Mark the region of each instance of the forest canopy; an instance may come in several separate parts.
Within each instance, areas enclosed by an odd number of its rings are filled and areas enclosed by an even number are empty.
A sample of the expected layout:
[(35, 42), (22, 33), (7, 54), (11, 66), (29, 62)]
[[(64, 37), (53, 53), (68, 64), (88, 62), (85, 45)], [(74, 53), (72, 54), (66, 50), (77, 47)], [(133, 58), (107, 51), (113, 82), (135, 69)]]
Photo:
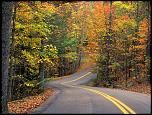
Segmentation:
[(42, 92), (44, 88), (44, 84), (48, 78), (65, 76), (77, 71), (81, 64), (82, 59), (86, 55), (90, 56), (94, 60), (96, 61), (96, 70), (97, 77), (95, 81), (95, 86), (115, 87), (121, 84), (128, 88), (130, 81), (139, 82), (139, 83), (145, 80), (150, 81), (150, 47), (151, 27), (150, 2), (146, 1), (89, 1), (91, 2), (83, 1), (74, 1), (70, 2), (66, 1), (13, 1), (11, 9), (10, 37), (9, 50), (10, 48), (8, 72), (8, 93), (9, 101), (19, 99), (31, 95)]

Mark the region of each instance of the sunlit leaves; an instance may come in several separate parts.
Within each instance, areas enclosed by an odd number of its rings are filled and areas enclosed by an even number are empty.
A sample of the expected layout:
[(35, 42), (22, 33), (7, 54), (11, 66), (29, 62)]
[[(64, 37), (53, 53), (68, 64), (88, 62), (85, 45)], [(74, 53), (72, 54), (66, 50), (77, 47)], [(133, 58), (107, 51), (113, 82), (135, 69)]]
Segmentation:
[(54, 7), (55, 6), (46, 2), (42, 2), (41, 4), (38, 4), (38, 7), (39, 9), (51, 14), (51, 13), (55, 13), (56, 12), (56, 8)]
[(123, 31), (128, 33), (131, 29), (134, 30), (137, 25), (135, 20), (133, 19), (124, 19), (124, 17), (120, 18), (119, 18), (115, 20), (116, 25), (114, 26), (114, 30), (117, 31), (122, 32)]
[(77, 59), (77, 53), (75, 52), (69, 52), (65, 54), (64, 57), (72, 61)]
[[(107, 77), (108, 69), (112, 74), (116, 70), (123, 69), (120, 71), (124, 72), (123, 68), (131, 66), (128, 70), (137, 70), (133, 65), (141, 66), (140, 62), (136, 60), (142, 60), (145, 58), (138, 56), (145, 54), (147, 39), (148, 41), (148, 27), (149, 25), (148, 14), (144, 14), (145, 10), (142, 11), (142, 7), (147, 5), (144, 3), (139, 1), (139, 7), (137, 8), (137, 2), (123, 1), (107, 1), (105, 2), (101, 1), (87, 2), (83, 1), (74, 3), (66, 2), (64, 4), (56, 2), (36, 1), (31, 1), (29, 2), (19, 2), (19, 6), (17, 10), (16, 26), (15, 35), (15, 48), (19, 50), (16, 55), (21, 54), (21, 58), (26, 62), (28, 71), (35, 75), (35, 70), (37, 74), (39, 71), (39, 65), (43, 64), (50, 65), (46, 68), (53, 68), (58, 69), (60, 65), (60, 60), (62, 63), (62, 58), (71, 62), (75, 62), (76, 59), (79, 59), (78, 54), (82, 49), (85, 54), (89, 55), (93, 59), (98, 59), (99, 70), (103, 70), (100, 74)], [(131, 64), (125, 62), (125, 58), (129, 63), (129, 60)], [(137, 13), (137, 9), (139, 12)]]
[(116, 8), (116, 10), (115, 11), (118, 16), (123, 16), (124, 14), (128, 14), (129, 12), (133, 12), (135, 9), (135, 5), (134, 5), (129, 2), (115, 1), (114, 0), (113, 4)]

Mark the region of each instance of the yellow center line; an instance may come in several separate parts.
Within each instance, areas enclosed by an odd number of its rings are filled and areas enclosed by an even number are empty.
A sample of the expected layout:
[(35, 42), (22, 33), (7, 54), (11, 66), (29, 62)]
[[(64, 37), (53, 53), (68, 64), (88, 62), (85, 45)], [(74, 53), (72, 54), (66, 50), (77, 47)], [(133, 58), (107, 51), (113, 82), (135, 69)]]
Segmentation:
[(80, 79), (91, 73), (92, 72), (89, 72), (84, 75), (76, 79), (65, 82), (61, 83), (63, 84), (68, 83), (79, 80)]
[(114, 97), (100, 91), (92, 89), (86, 86), (82, 86), (78, 87), (80, 86), (75, 86), (67, 84), (68, 83), (79, 80), (80, 79), (91, 73), (92, 72), (89, 72), (84, 75), (76, 79), (69, 81), (61, 83), (65, 85), (66, 85), (66, 86), (79, 88), (91, 91), (92, 92), (93, 92), (102, 96), (113, 103), (114, 104), (125, 114), (129, 114), (129, 112), (132, 114), (136, 114), (136, 112), (128, 106), (119, 100)]
[[(85, 87), (84, 86), (81, 86), (81, 88), (85, 89), (98, 94), (101, 95), (107, 99), (113, 102), (119, 109), (122, 110), (122, 112), (126, 114), (126, 111), (124, 111), (124, 109), (122, 107), (124, 107), (125, 109), (128, 110), (131, 114), (136, 114), (137, 113), (125, 104), (119, 100), (107, 94), (97, 90), (95, 90), (90, 88), (86, 88), (86, 86)], [(115, 104), (114, 102), (116, 102)], [(119, 106), (118, 106), (119, 103)], [(113, 101), (114, 101), (114, 102)], [(117, 103), (117, 104), (116, 104)]]

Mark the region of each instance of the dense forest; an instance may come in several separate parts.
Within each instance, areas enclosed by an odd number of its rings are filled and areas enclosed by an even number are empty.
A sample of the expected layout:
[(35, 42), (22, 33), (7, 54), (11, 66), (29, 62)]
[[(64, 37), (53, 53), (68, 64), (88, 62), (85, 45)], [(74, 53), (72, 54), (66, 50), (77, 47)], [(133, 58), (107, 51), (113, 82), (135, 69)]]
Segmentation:
[(12, 2), (2, 2), (2, 102), (2, 109), (3, 113), (7, 113), (7, 102), (23, 98), (28, 96), (37, 94), (43, 91), (45, 82), (54, 77), (60, 77), (74, 73), (80, 67), (82, 59), (85, 55), (89, 55), (92, 59), (96, 61), (95, 69), (95, 73), (97, 73), (97, 77), (94, 81), (94, 86), (111, 87), (117, 87), (121, 85), (127, 87), (133, 83), (150, 82), (150, 52), (151, 30), (151, 9), (150, 2), (146, 1), (89, 1), (91, 2), (83, 1), (75, 1), (71, 2), (61, 1), (16, 1)]

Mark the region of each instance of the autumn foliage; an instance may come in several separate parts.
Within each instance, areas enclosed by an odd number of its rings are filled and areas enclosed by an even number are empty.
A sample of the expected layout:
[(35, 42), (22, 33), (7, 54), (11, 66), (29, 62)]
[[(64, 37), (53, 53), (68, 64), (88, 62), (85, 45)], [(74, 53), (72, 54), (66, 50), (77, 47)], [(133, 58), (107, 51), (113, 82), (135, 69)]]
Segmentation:
[(13, 7), (13, 14), (11, 38), (10, 48), (11, 52), (10, 51), (9, 80), (9, 100), (13, 100), (20, 99), (27, 96), (42, 92), (44, 84), (47, 80), (47, 78), (58, 77), (71, 74), (77, 71), (80, 66), (83, 56), (88, 55), (92, 60), (96, 61), (96, 68), (97, 78), (95, 84), (99, 86), (112, 87), (123, 86), (130, 87), (130, 83), (134, 84), (141, 81), (145, 82), (149, 81), (150, 59), (149, 53), (150, 47), (150, 11), (149, 2), (135, 1), (130, 2), (118, 1), (95, 1), (87, 2), (83, 1), (79, 2), (65, 2), (57, 1), (53, 2), (45, 1), (18, 1)]

